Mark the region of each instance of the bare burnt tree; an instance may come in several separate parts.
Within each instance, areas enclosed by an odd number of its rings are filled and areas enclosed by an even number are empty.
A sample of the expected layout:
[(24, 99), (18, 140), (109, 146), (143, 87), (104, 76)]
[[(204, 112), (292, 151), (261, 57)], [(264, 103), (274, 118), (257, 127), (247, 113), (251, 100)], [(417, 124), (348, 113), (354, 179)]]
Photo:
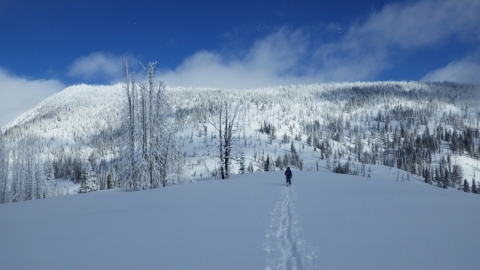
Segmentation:
[(239, 103), (235, 104), (230, 104), (228, 100), (222, 96), (221, 90), (218, 93), (220, 97), (222, 97), (219, 110), (218, 111), (218, 122), (210, 122), (218, 132), (218, 138), (217, 138), (219, 154), (220, 164), (220, 173), (222, 179), (228, 179), (230, 176), (230, 166), (232, 158), (232, 150), (234, 139), (234, 134), (238, 131), (238, 126), (237, 117), (239, 113), (241, 105)]

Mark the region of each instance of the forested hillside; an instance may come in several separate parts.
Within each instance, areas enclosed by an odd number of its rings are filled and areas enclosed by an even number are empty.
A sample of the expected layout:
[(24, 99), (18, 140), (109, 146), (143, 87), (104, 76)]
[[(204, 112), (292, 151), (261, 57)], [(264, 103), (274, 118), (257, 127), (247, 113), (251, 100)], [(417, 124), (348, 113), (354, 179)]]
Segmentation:
[(167, 88), (152, 77), (138, 82), (128, 74), (128, 83), (106, 86), (76, 85), (54, 95), (20, 117), (5, 129), (0, 140), (0, 202), (15, 202), (65, 194), (58, 186), (59, 179), (81, 184), (80, 192), (116, 188), (129, 190), (148, 189), (203, 178), (228, 178), (232, 174), (280, 170), (288, 166), (301, 170), (315, 171), (325, 167), (339, 173), (345, 173), (366, 177), (376, 173), (369, 165), (374, 164), (387, 166), (396, 171), (398, 180), (407, 180), (413, 174), (423, 177), (427, 183), (444, 188), (456, 188), (476, 193), (478, 184), (474, 174), (479, 168), (480, 144), (478, 93), (474, 86), (454, 83), (394, 82), (365, 82), (283, 86), (255, 89)]

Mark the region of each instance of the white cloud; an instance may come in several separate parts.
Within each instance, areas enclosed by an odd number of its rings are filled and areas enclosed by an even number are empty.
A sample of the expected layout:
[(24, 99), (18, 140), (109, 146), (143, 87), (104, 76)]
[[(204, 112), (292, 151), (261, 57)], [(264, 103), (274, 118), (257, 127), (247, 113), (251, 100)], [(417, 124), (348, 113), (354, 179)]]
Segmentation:
[(380, 73), (393, 66), (393, 58), (399, 58), (419, 48), (428, 48), (447, 43), (454, 39), (464, 42), (476, 43), (480, 42), (480, 0), (423, 0), (414, 2), (409, 1), (405, 4), (389, 4), (379, 11), (373, 13), (365, 20), (349, 27), (345, 35), (333, 42), (313, 48), (313, 43), (318, 43), (316, 37), (303, 30), (294, 30), (284, 27), (253, 44), (246, 54), (241, 56), (234, 56), (208, 51), (198, 52), (184, 60), (182, 64), (175, 69), (161, 72), (161, 77), (168, 85), (224, 87), (238, 88), (257, 87), (271, 85), (336, 81), (375, 80)]
[(29, 80), (24, 78), (20, 78), (9, 74), (4, 70), (0, 69), (0, 127), (4, 126), (8, 124), (21, 114), (34, 107), (44, 99), (57, 92), (61, 91), (65, 87), (62, 83), (56, 80)]
[[(247, 88), (286, 84), (309, 83), (332, 81), (374, 80), (383, 71), (393, 66), (392, 58), (401, 58), (404, 54), (419, 48), (427, 48), (447, 43), (452, 39), (457, 39), (463, 42), (480, 42), (480, 15), (480, 0), (422, 0), (398, 4), (388, 4), (379, 11), (371, 14), (364, 20), (347, 28), (345, 34), (336, 41), (315, 47), (311, 44), (320, 42), (316, 37), (304, 29), (281, 28), (262, 39), (255, 42), (247, 52), (240, 55), (232, 55), (211, 51), (200, 51), (187, 58), (176, 69), (160, 71), (160, 76), (169, 86), (201, 86), (225, 88)], [(96, 52), (75, 60), (69, 69), (68, 75), (88, 81), (116, 82), (122, 79), (123, 60), (128, 59), (130, 63), (139, 63), (133, 57), (120, 56)]]
[(98, 52), (94, 52), (87, 56), (79, 57), (73, 62), (69, 68), (67, 75), (71, 77), (74, 77), (89, 81), (96, 80), (103, 80), (112, 83), (120, 81), (122, 79), (123, 69), (123, 64), (124, 60), (128, 60), (130, 64), (131, 63), (137, 62), (133, 57), (129, 56), (115, 56), (110, 54), (106, 54)]
[(386, 46), (390, 45), (399, 46), (403, 48), (413, 48), (431, 45), (437, 42), (453, 37), (457, 37), (466, 38), (470, 35), (474, 35), (477, 40), (480, 36), (480, 32), (478, 26), (480, 22), (480, 18), (478, 15), (480, 11), (480, 2), (476, 0), (424, 0), (415, 2), (407, 2), (413, 4), (394, 4), (386, 5), (380, 12), (372, 14), (362, 25), (350, 27), (348, 38), (362, 39), (366, 37), (369, 41), (373, 42), (372, 46)]
[(319, 47), (314, 55), (323, 63), (326, 78), (333, 80), (364, 80), (373, 79), (381, 72), (392, 65), (391, 60), (393, 56), (400, 55), (410, 50), (434, 46), (445, 43), (452, 39), (458, 39), (462, 41), (477, 43), (480, 39), (480, 15), (480, 0), (425, 0), (404, 4), (388, 4), (381, 11), (371, 14), (366, 21), (350, 27), (344, 37), (339, 41)]
[(466, 59), (462, 59), (462, 60), (449, 63), (447, 66), (443, 67), (428, 73), (421, 79), (424, 81), (451, 81), (465, 83), (480, 85), (480, 64), (476, 62)]
[(174, 70), (168, 70), (160, 72), (160, 78), (170, 86), (199, 86), (225, 88), (246, 88), (299, 83), (311, 83), (319, 80), (311, 73), (313, 69), (302, 62), (308, 55), (308, 36), (301, 30), (293, 31), (284, 27), (264, 39), (257, 41), (247, 53), (241, 57), (237, 56), (224, 55), (215, 52), (201, 51), (188, 58), (178, 67)]

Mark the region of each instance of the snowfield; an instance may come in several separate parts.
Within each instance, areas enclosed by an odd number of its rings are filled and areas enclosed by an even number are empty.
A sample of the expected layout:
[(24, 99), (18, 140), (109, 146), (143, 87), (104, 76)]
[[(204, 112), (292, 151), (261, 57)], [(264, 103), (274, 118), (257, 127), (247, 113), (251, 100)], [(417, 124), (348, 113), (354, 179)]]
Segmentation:
[(480, 225), (480, 198), (475, 194), (468, 194), (452, 189), (443, 189), (423, 183), (419, 178), (411, 176), (409, 181), (397, 180), (397, 170), (375, 165), (372, 178), (335, 174), (325, 169), (318, 172), (293, 171), (292, 188), (285, 187), (283, 172), (270, 172), (236, 175), (231, 180), (206, 180), (193, 183), (137, 192), (106, 191), (0, 205), (0, 260), (2, 269), (477, 269), (480, 264), (478, 229)]

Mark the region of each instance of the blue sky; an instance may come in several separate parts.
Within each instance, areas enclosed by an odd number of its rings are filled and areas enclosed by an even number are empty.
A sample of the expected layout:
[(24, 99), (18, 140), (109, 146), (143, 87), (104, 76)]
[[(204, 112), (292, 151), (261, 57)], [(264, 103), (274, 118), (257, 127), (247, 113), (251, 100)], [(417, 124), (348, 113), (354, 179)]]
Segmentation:
[(122, 1), (0, 0), (0, 125), (4, 125), (45, 98), (69, 85), (81, 83), (110, 84), (122, 79), (122, 61), (127, 58), (132, 70), (141, 71), (141, 64), (157, 60), (158, 77), (170, 86), (206, 86), (222, 88), (246, 88), (288, 84), (348, 81), (409, 80), (450, 81), (480, 84), (480, 0), (359, 1), (355, 0), (237, 1)]

